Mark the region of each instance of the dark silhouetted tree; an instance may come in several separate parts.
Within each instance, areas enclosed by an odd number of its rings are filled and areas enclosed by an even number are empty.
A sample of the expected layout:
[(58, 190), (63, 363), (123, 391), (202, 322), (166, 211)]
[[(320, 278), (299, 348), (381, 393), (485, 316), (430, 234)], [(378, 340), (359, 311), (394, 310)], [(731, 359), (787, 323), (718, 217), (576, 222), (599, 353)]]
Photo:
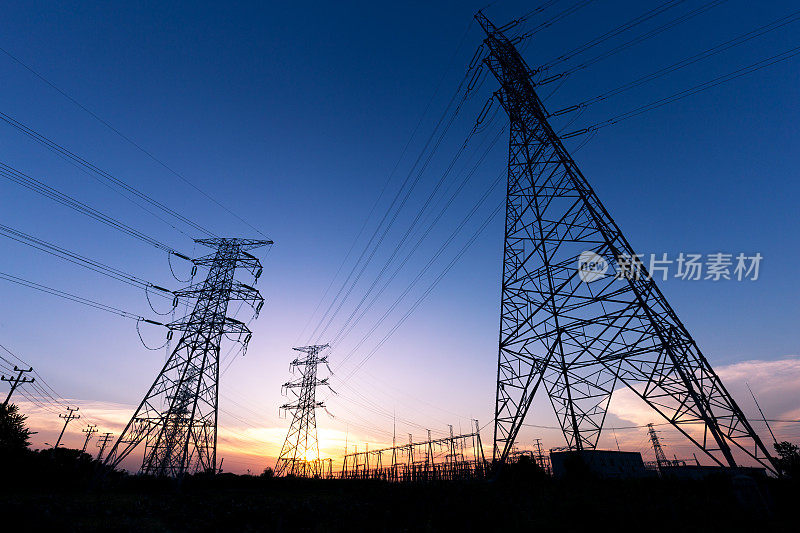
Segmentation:
[(32, 433), (27, 427), (25, 422), (27, 417), (19, 413), (18, 405), (13, 404), (0, 405), (0, 450), (5, 451), (19, 450), (26, 449), (30, 443), (30, 436)]
[(795, 478), (800, 477), (800, 447), (792, 443), (785, 441), (773, 445), (778, 457), (778, 466), (783, 473)]

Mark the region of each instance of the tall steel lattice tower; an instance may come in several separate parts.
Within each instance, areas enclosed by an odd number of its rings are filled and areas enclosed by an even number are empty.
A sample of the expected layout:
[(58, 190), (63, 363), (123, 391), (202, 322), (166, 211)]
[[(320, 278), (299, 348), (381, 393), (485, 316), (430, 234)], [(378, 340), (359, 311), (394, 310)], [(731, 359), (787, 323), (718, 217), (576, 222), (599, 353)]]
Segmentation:
[(180, 340), (104, 462), (115, 467), (141, 443), (146, 442), (141, 473), (159, 476), (180, 477), (187, 473), (216, 472), (216, 458), (220, 347), (223, 336), (232, 336), (246, 345), (250, 337), (250, 329), (243, 323), (226, 315), (230, 301), (239, 301), (250, 304), (258, 315), (264, 300), (255, 288), (235, 280), (237, 269), (245, 269), (257, 280), (263, 270), (260, 261), (247, 251), (273, 243), (271, 241), (227, 238), (213, 238), (195, 241), (216, 250), (212, 254), (193, 260), (194, 265), (210, 268), (206, 279), (175, 293), (176, 297), (194, 300), (194, 307), (189, 315), (168, 325), (171, 331), (181, 331)]
[[(545, 387), (569, 448), (576, 450), (596, 448), (613, 390), (622, 387), (630, 389), (719, 465), (736, 466), (735, 453), (775, 470), (766, 448), (645, 269), (637, 276), (617, 276), (626, 270), (625, 259), (638, 257), (587, 181), (548, 122), (548, 114), (536, 92), (533, 74), (511, 41), (480, 12), (475, 17), (486, 33), (484, 45), (488, 52), (484, 62), (502, 86), (497, 94), (510, 120), (509, 154), (498, 371), (493, 458), (500, 463), (505, 462), (538, 388)], [(581, 272), (579, 265), (594, 268)]]
[(657, 466), (659, 470), (670, 465), (670, 463), (665, 454), (662, 447), (657, 433), (652, 423), (647, 424), (649, 437), (653, 448)]
[(287, 383), (283, 386), (286, 390), (300, 389), (296, 402), (282, 405), (281, 409), (294, 411), (292, 421), (276, 465), (276, 476), (291, 475), (301, 477), (310, 477), (319, 476), (323, 474), (319, 454), (319, 445), (316, 424), (315, 408), (324, 407), (323, 402), (316, 400), (316, 387), (328, 384), (328, 378), (317, 379), (318, 364), (327, 364), (327, 356), (320, 357), (320, 352), (329, 346), (327, 344), (293, 348), (294, 350), (305, 353), (306, 357), (293, 359), (291, 367), (302, 367), (302, 375), (299, 380)]

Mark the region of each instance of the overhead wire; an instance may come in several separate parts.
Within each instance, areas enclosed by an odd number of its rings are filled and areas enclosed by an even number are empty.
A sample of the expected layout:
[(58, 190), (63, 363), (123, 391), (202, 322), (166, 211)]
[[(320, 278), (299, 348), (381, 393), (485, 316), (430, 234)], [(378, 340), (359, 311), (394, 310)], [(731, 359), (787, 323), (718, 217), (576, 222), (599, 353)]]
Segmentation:
[[(460, 181), (459, 187), (453, 193), (435, 218), (419, 236), (406, 255), (398, 264), (394, 272), (375, 295), (369, 305), (364, 309), (359, 317), (354, 323), (357, 324), (410, 259), (442, 217), (472, 176), (477, 168), (492, 148), (499, 137), (501, 130), (488, 147), (466, 178)], [(421, 207), (404, 234), (398, 241), (403, 244), (408, 240), (420, 219), (429, 207), (460, 157), (464, 152), (480, 123), (478, 123), (472, 130), (440, 177), (438, 181)], [(385, 261), (383, 266), (359, 302), (334, 338), (330, 344), (334, 345), (344, 332), (380, 281), (390, 267), (395, 264), (395, 258), (403, 246), (397, 246)]]
[(668, 30), (701, 14), (723, 3), (728, 0), (713, 0), (701, 6), (656, 28), (625, 42), (582, 63), (561, 72), (538, 81), (536, 85), (543, 85), (566, 77), (578, 71), (585, 69), (598, 62)]
[[(54, 390), (37, 369), (10, 350), (4, 345), (0, 343), (0, 348), (15, 359), (24, 366), (32, 368), (32, 373), (35, 378), (35, 382), (30, 382), (26, 384), (35, 390), (36, 394), (25, 391), (25, 389), (18, 389), (26, 398), (30, 396), (31, 401), (56, 414), (60, 413), (67, 405), (71, 405), (75, 402), (69, 402)], [(83, 418), (88, 421), (95, 422), (93, 418), (82, 413)], [(58, 406), (59, 410), (54, 410), (50, 405)], [(8, 360), (0, 354), (0, 359)]]
[(0, 272), (0, 279), (43, 292), (71, 301), (111, 313), (121, 317), (161, 325), (161, 323), (147, 319), (141, 316), (110, 305), (105, 304), (86, 298), (47, 286), (16, 276), (2, 272)]
[(202, 189), (186, 177), (181, 173), (175, 170), (142, 146), (129, 137), (74, 98), (67, 93), (37, 71), (4, 48), (0, 48), (0, 51), (77, 106), (138, 150), (143, 153), (149, 158), (191, 187), (213, 203), (244, 224), (264, 237), (267, 237), (264, 233), (245, 219), (240, 215), (223, 204), (213, 196)]
[[(563, 11), (548, 21), (542, 24), (535, 29), (528, 32), (528, 35), (531, 35), (540, 29), (548, 26), (567, 16), (577, 10), (591, 2), (580, 2)], [(546, 4), (541, 8), (547, 7), (555, 2), (551, 2)], [(345, 323), (345, 328), (353, 315), (351, 313), (351, 317)], [(397, 251), (396, 248), (395, 252), (390, 259), (389, 262), (392, 260)], [(374, 282), (373, 285), (368, 291), (368, 295), (374, 286)], [(354, 312), (354, 313), (358, 311), (358, 307), (362, 304), (359, 304)], [(543, 9), (538, 9), (533, 11), (535, 12), (541, 11)], [(383, 271), (380, 272), (377, 279), (379, 279)], [(364, 316), (363, 312), (360, 318)], [(373, 303), (375, 300), (373, 297)], [(330, 326), (330, 320), (328, 324)], [(363, 297), (362, 300), (363, 303)]]
[[(148, 195), (129, 185), (125, 182), (106, 171), (99, 168), (84, 158), (75, 154), (66, 148), (36, 131), (5, 113), (0, 112), (0, 119), (27, 136), (43, 145), (50, 150), (81, 168), (89, 171), (92, 175), (97, 176), (116, 187), (151, 205), (196, 230), (203, 233), (214, 238), (215, 234), (206, 228), (196, 223)], [(177, 227), (162, 218), (158, 218), (179, 231)], [(150, 211), (145, 209), (149, 214), (155, 214)], [(139, 203), (133, 202), (138, 206), (142, 207)], [(124, 198), (129, 198), (123, 194)]]
[(74, 210), (121, 232), (138, 239), (156, 248), (187, 260), (189, 258), (167, 245), (133, 228), (114, 218), (99, 211), (76, 199), (49, 186), (40, 181), (25, 174), (4, 163), (0, 162), (0, 176)]
[[(473, 205), (428, 261), (368, 332), (348, 354), (345, 358), (340, 359), (336, 367), (337, 369), (357, 351), (361, 346), (387, 318), (448, 248), (498, 185), (505, 174), (503, 170)], [(491, 141), (489, 146), (467, 176), (460, 183), (458, 188), (425, 231), (421, 235), (406, 257), (402, 260), (390, 279), (385, 283), (381, 290), (373, 299), (369, 307), (365, 309), (354, 324), (345, 332), (344, 327), (334, 340), (334, 344), (340, 341), (355, 328), (359, 321), (365, 317), (366, 313), (403, 267), (435, 226), (461, 190), (469, 181), (504, 131), (504, 128), (500, 128), (497, 134)]]
[[(411, 195), (447, 132), (453, 123), (467, 97), (468, 93), (463, 95), (451, 114), (450, 111), (468, 80), (470, 71), (468, 69), (439, 119), (430, 135), (388, 208), (379, 222), (365, 247), (321, 319), (310, 335), (309, 342), (315, 337), (319, 328), (326, 324), (318, 338), (322, 336), (334, 319), (355, 287), (371, 261)], [(423, 163), (423, 158), (438, 132), (438, 137), (427, 157)], [(448, 115), (451, 115), (444, 128), (439, 132)], [(338, 300), (338, 304), (332, 315), (328, 315)], [(360, 264), (361, 268), (353, 279), (352, 277)], [(366, 260), (361, 263), (366, 255)]]
[(154, 289), (159, 296), (170, 299), (174, 298), (173, 291), (159, 286), (134, 275), (79, 254), (62, 247), (35, 237), (29, 234), (0, 223), (0, 235), (20, 243), (60, 258), (77, 265), (111, 278), (144, 290)]
[[(595, 0), (581, 0), (547, 20), (528, 30), (516, 38), (518, 41), (522, 41), (547, 28), (548, 28), (557, 22), (567, 17), (582, 8), (593, 2)], [(539, 12), (539, 10), (534, 10), (527, 15), (522, 19), (523, 21), (528, 17)], [(505, 30), (513, 26), (506, 25), (498, 29)]]
[[(548, 0), (537, 7), (510, 21), (499, 28), (500, 31), (506, 31), (526, 21), (531, 17), (546, 10), (548, 8), (562, 0)], [(484, 11), (494, 4), (491, 4), (484, 7), (480, 11)]]
[(800, 11), (796, 11), (790, 14), (726, 41), (716, 46), (708, 48), (700, 52), (627, 83), (576, 104), (564, 108), (549, 114), (550, 118), (578, 110), (649, 82), (713, 56), (739, 45), (800, 20)]
[(432, 282), (425, 291), (417, 299), (411, 307), (385, 335), (381, 340), (348, 374), (343, 381), (346, 381), (360, 369), (389, 339), (402, 325), (408, 318), (427, 297), (444, 277), (458, 262), (461, 258), (495, 217), (500, 213), (504, 203), (500, 203), (490, 214), (451, 260), (444, 269)]
[(787, 60), (800, 54), (800, 46), (790, 49), (724, 75), (684, 90), (678, 92), (666, 97), (655, 100), (649, 103), (619, 114), (605, 120), (561, 136), (562, 139), (595, 132), (599, 129), (610, 126), (663, 106), (704, 91), (783, 61)]
[(299, 342), (320, 308), (367, 226), (398, 169), (400, 164), (421, 127), (427, 115), (453, 64), (458, 53), (461, 49), (475, 20), (471, 19), (459, 42), (459, 43), (448, 64), (449, 66), (443, 73), (439, 80), (411, 134), (383, 185), (377, 197), (337, 270), (298, 336), (295, 342)]
[(657, 16), (672, 8), (681, 4), (686, 0), (670, 0), (654, 8), (591, 40), (577, 47), (542, 65), (537, 69), (540, 71), (548, 70), (553, 66), (561, 62), (566, 61), (579, 54), (587, 51), (596, 46)]

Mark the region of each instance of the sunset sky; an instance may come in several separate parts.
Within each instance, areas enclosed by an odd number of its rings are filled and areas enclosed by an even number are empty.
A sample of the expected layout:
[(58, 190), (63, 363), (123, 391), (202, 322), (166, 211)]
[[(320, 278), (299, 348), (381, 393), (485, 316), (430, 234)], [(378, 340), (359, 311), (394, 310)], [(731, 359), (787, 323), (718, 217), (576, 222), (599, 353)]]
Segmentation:
[[(266, 299), (246, 356), (237, 356), (233, 344), (223, 344), (218, 455), (226, 471), (259, 471), (274, 464), (290, 422), (279, 415), (281, 384), (295, 378), (289, 371), (294, 346), (330, 342), (331, 387), (317, 391), (327, 408), (316, 413), (322, 454), (340, 465), (345, 448), (379, 447), (431, 433), (468, 432), (477, 418), (490, 456), (496, 377), (503, 219), (491, 214), (503, 202), (507, 147), (506, 118), (493, 110), (415, 226), (411, 226), (498, 83), (488, 76), (467, 100), (375, 255), (341, 306), (332, 302), (445, 109), (483, 36), (471, 17), (483, 2), (382, 3), (185, 3), (182, 8), (151, 2), (112, 6), (106, 3), (28, 2), (5, 6), (0, 22), (0, 47), (48, 80), (56, 89), (0, 51), (0, 110), (221, 236), (261, 238), (247, 223), (276, 241), (271, 250), (258, 250), (265, 269), (257, 285)], [(800, 56), (603, 129), (584, 146), (580, 136), (565, 144), (635, 249), (642, 253), (761, 253), (763, 260), (758, 281), (667, 280), (659, 286), (761, 436), (770, 439), (745, 384), (749, 384), (770, 420), (800, 419), (800, 351), (797, 334), (797, 206)], [(62, 403), (39, 397), (29, 385), (15, 399), (32, 424), (34, 447), (55, 443), (65, 402), (81, 408), (65, 435), (65, 446), (81, 447), (85, 422), (119, 434), (168, 355), (143, 348), (134, 321), (0, 280), (1, 371), (8, 377), (10, 364), (31, 364)], [(573, 75), (563, 85), (542, 87), (547, 108), (560, 110), (794, 12), (797, 2), (729, 0), (655, 37)], [(180, 289), (164, 253), (0, 178), (0, 222), (171, 289)], [(173, 228), (3, 122), (0, 126), (0, 161), (115, 217), (188, 255), (205, 254), (186, 225)], [(554, 118), (557, 132), (574, 131), (796, 47), (799, 21), (586, 109), (585, 113)], [(0, 239), (0, 271), (161, 321), (141, 291), (5, 238)], [(530, 66), (546, 63), (660, 3), (598, 1), (531, 38), (522, 51)], [(607, 427), (599, 447), (651, 453), (643, 425), (661, 421), (626, 390), (613, 397)], [(564, 445), (548, 400), (537, 397), (517, 444), (528, 449), (538, 437), (546, 448)], [(485, 12), (500, 25), (533, 8), (532, 4), (512, 0), (494, 3)], [(660, 426), (667, 454), (689, 459), (694, 450), (674, 432)], [(243, 219), (243, 223), (90, 114), (87, 109)], [(800, 441), (800, 423), (774, 422), (777, 438)], [(633, 35), (706, 4), (689, 0)], [(164, 328), (143, 324), (140, 334), (150, 347), (164, 343)], [(363, 316), (357, 306), (373, 283), (386, 287)], [(487, 196), (448, 245), (448, 238), (485, 192)], [(177, 277), (188, 278), (187, 264), (172, 260)], [(169, 311), (169, 301), (151, 298), (156, 311)], [(466, 251), (438, 283), (437, 278), (467, 244)], [(125, 466), (135, 471), (141, 459), (137, 453)], [(464, 187), (438, 219), (450, 194)]]

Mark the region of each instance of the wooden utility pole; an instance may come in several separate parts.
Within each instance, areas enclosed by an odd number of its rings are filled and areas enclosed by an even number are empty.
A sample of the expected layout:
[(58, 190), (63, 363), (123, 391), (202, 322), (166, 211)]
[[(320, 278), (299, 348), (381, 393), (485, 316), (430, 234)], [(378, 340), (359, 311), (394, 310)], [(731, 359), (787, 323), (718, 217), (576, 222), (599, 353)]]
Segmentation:
[(21, 369), (14, 365), (14, 371), (19, 373), (16, 377), (11, 377), (7, 378), (5, 375), (0, 376), (0, 380), (7, 381), (11, 383), (11, 388), (3, 404), (4, 408), (8, 404), (13, 393), (16, 389), (21, 383), (33, 383), (35, 380), (35, 378), (23, 378), (24, 373), (32, 372), (32, 367), (26, 370), (25, 369)]
[(67, 426), (69, 422), (75, 419), (79, 419), (81, 415), (75, 415), (74, 412), (79, 410), (79, 407), (73, 408), (67, 407), (68, 414), (59, 414), (59, 418), (61, 418), (65, 420), (64, 426), (54, 447), (54, 449), (58, 447), (60, 443)]
[(113, 433), (109, 432), (105, 432), (99, 439), (97, 445), (100, 449), (98, 453), (97, 460), (99, 461), (101, 460), (106, 447), (109, 441), (111, 440)]
[(89, 441), (94, 433), (98, 431), (96, 428), (97, 426), (93, 424), (87, 424), (87, 429), (82, 430), (86, 435), (85, 441), (81, 452), (85, 452)]

